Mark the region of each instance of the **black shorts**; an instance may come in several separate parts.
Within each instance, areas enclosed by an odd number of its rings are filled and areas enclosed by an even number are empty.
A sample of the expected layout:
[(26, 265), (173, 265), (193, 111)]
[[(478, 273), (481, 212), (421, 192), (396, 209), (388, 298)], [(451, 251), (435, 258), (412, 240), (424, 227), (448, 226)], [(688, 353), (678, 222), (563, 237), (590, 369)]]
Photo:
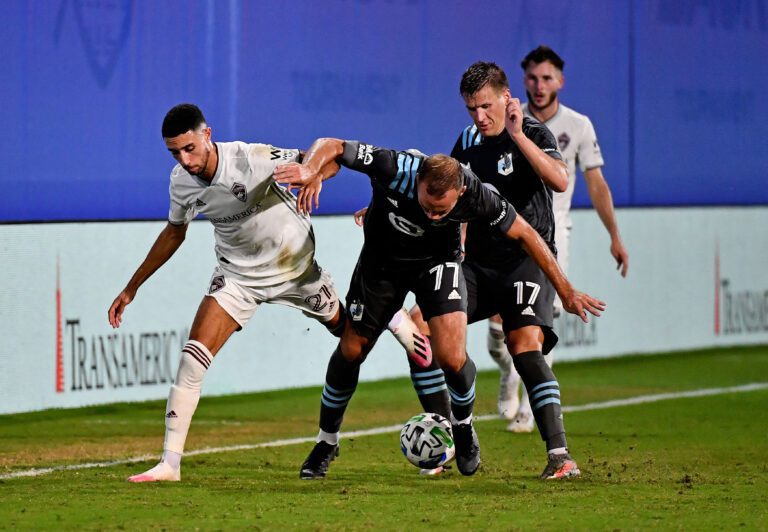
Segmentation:
[(501, 315), (504, 333), (526, 326), (535, 325), (541, 327), (545, 336), (542, 352), (547, 355), (559, 340), (553, 330), (553, 304), (556, 291), (552, 284), (540, 268), (529, 256), (510, 269), (496, 269), (482, 267), (471, 261), (464, 261), (463, 267), (468, 293), (468, 322), (473, 323), (490, 317), (496, 314)]
[(461, 262), (444, 262), (420, 263), (412, 267), (393, 269), (387, 267), (379, 262), (361, 256), (356, 266), (346, 298), (347, 314), (350, 324), (358, 334), (369, 339), (375, 340), (387, 326), (392, 317), (402, 306), (408, 292), (414, 293), (425, 320), (448, 313), (460, 311), (466, 313), (467, 309), (467, 292)]

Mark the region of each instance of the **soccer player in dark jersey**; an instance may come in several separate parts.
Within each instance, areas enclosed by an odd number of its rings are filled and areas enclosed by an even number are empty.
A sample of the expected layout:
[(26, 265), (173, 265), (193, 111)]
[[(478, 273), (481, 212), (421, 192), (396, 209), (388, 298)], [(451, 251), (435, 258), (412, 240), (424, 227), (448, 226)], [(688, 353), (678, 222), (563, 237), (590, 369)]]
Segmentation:
[(423, 156), (414, 153), (394, 151), (355, 141), (319, 138), (309, 150), (302, 164), (288, 164), (278, 168), (274, 177), (279, 183), (316, 188), (300, 194), (299, 200), (316, 197), (321, 179), (319, 169), (334, 160), (347, 167), (367, 174), (372, 179), (373, 195), (365, 220), (365, 240), (347, 295), (348, 318), (340, 343), (330, 359), (321, 401), (320, 430), (316, 444), (300, 471), (300, 478), (322, 478), (339, 450), (339, 432), (344, 412), (356, 388), (360, 365), (391, 318), (401, 307), (408, 291), (413, 292), (432, 331), (432, 352), (442, 368), (451, 397), (451, 415), (458, 470), (465, 475), (475, 474), (480, 462), (479, 444), (472, 423), (476, 368), (466, 353), (467, 294), (460, 259), (460, 223), (471, 220), (509, 239), (518, 240), (551, 279), (567, 310), (586, 319), (586, 311), (599, 315), (605, 303), (574, 290), (560, 269), (550, 249), (535, 230), (500, 196), (484, 186), (470, 170), (446, 155)]
[[(558, 341), (553, 329), (553, 304), (555, 292), (546, 275), (518, 242), (500, 238), (482, 224), (469, 222), (467, 231), (464, 269), (470, 300), (469, 317), (471, 323), (499, 313), (505, 342), (529, 395), (535, 419), (548, 453), (548, 463), (541, 478), (560, 478), (579, 475), (578, 467), (568, 452), (560, 405), (560, 394), (557, 379), (543, 358)], [(486, 186), (491, 187), (512, 204), (517, 212), (537, 231), (552, 252), (556, 253), (554, 238), (555, 227), (552, 204), (552, 191), (563, 192), (568, 186), (567, 169), (558, 150), (557, 141), (547, 128), (533, 118), (524, 117), (518, 98), (512, 98), (505, 72), (494, 63), (476, 62), (464, 73), (460, 85), (460, 92), (474, 124), (463, 130), (450, 154), (463, 163), (469, 165)]]

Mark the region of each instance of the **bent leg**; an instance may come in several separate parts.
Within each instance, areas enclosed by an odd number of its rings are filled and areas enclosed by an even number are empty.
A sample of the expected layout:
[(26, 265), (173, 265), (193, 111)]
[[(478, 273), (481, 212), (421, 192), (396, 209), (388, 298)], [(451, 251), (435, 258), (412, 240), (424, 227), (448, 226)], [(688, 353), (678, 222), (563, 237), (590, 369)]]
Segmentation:
[(175, 381), (170, 390), (167, 402), (165, 421), (166, 428), (163, 457), (160, 464), (146, 472), (129, 478), (133, 482), (180, 480), (180, 463), (190, 425), (200, 397), (203, 378), (215, 355), (229, 338), (240, 326), (218, 303), (213, 297), (206, 296), (201, 303), (193, 323), (189, 340), (183, 348)]

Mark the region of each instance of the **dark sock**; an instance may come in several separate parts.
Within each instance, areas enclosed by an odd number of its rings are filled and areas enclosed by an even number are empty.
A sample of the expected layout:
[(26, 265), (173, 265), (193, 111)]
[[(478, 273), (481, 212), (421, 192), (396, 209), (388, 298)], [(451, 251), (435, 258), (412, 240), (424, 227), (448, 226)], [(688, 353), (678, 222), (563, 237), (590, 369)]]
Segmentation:
[(475, 398), (475, 389), (476, 367), (471, 358), (467, 355), (465, 365), (456, 373), (452, 373), (444, 369), (446, 383), (449, 390), (451, 401), (451, 410), (456, 420), (462, 420), (468, 417), (472, 414)]
[(531, 351), (512, 356), (514, 364), (526, 388), (535, 420), (542, 438), (546, 442), (547, 450), (556, 448), (567, 447), (566, 439), (561, 410), (559, 385), (554, 374), (545, 361), (541, 351)]
[(450, 421), (450, 400), (445, 381), (445, 376), (438, 363), (436, 358), (433, 358), (431, 365), (426, 368), (420, 368), (408, 357), (410, 368), (410, 374), (413, 386), (417, 394), (423, 410), (429, 413), (436, 413), (444, 417)]
[(340, 347), (337, 347), (329, 361), (326, 374), (326, 379), (321, 398), (320, 427), (324, 432), (335, 433), (339, 431), (346, 408), (353, 395), (357, 385), (361, 361), (350, 362), (345, 359), (341, 353)]

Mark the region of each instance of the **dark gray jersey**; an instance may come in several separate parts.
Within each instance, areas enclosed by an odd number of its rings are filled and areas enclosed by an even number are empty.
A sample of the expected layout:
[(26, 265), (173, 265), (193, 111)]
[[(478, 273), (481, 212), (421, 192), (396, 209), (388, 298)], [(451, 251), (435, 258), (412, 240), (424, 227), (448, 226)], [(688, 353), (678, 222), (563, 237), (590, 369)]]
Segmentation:
[(355, 141), (345, 141), (345, 148), (340, 163), (348, 168), (365, 173), (371, 178), (373, 196), (365, 217), (365, 241), (363, 254), (394, 267), (411, 267), (420, 262), (438, 262), (459, 260), (460, 254), (460, 223), (472, 220), (479, 226), (500, 235), (508, 230), (516, 216), (515, 210), (502, 197), (483, 186), (479, 179), (468, 169), (464, 167), (464, 181), (467, 189), (447, 216), (436, 222), (430, 221), (418, 203), (416, 189), (416, 176), (426, 156), (410, 152), (390, 150)]
[[(541, 180), (505, 129), (498, 137), (483, 137), (474, 125), (465, 129), (459, 137), (451, 153), (459, 161), (470, 166), (472, 170), (481, 180), (511, 203), (516, 211), (537, 231), (554, 252), (554, 222), (551, 189)], [(502, 238), (495, 232), (480, 224), (469, 223), (466, 244), (467, 258), (488, 267), (501, 267), (517, 262), (527, 255), (519, 243)], [(523, 133), (548, 155), (562, 161), (556, 140), (546, 127), (534, 119), (524, 117), (523, 122)]]

